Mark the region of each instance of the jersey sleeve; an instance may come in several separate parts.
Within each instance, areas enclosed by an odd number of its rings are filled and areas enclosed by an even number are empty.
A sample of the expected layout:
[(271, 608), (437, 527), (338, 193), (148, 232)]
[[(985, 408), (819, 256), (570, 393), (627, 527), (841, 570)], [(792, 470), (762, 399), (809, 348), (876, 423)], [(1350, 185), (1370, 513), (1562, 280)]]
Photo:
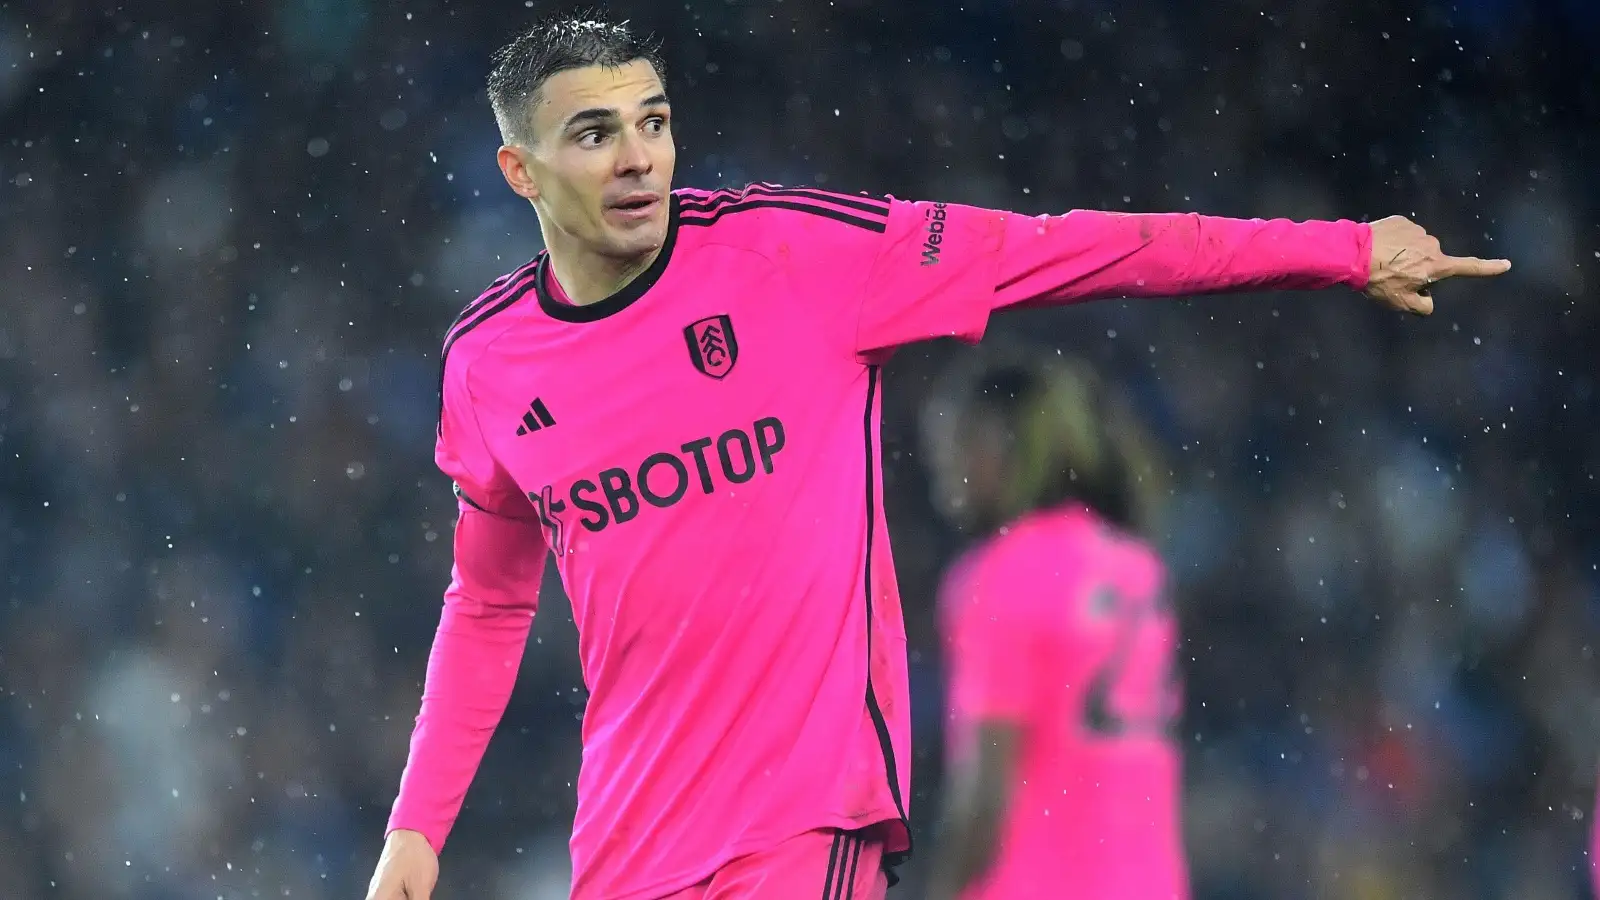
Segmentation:
[(438, 466), (456, 482), (459, 512), (453, 540), (454, 565), (428, 662), (420, 710), (412, 735), (407, 762), (386, 831), (405, 829), (422, 833), (436, 852), (442, 849), (491, 737), (500, 722), (514, 686), (536, 608), (547, 553), (542, 531), (525, 498), (518, 504), (514, 485), (492, 458), (476, 426), (467, 391), (447, 380), (436, 452)]
[(984, 336), (998, 275), (1006, 213), (952, 203), (889, 199), (884, 231), (865, 250), (859, 263), (867, 274), (856, 300), (856, 352), (867, 357), (913, 342), (944, 337), (975, 343)]
[[(1250, 290), (1309, 290), (1344, 285), (1361, 290), (1370, 275), (1371, 230), (1368, 225), (1347, 220), (1240, 219), (1192, 214), (1135, 214), (1082, 210), (1040, 217), (950, 203), (885, 199), (870, 202), (824, 194), (833, 200), (816, 202), (823, 214), (856, 227), (832, 226), (811, 233), (825, 236), (805, 259), (808, 277), (827, 280), (827, 289), (845, 303), (854, 321), (854, 350), (868, 360), (904, 344), (945, 336), (973, 343), (982, 338), (991, 312), (1002, 309), (1063, 305), (1110, 297), (1172, 297)], [(851, 203), (848, 214), (827, 203)]]
[(999, 271), (992, 298), (993, 309), (1052, 306), (1113, 297), (1150, 298), (1256, 290), (1311, 290), (1343, 285), (1358, 289), (1365, 287), (1370, 273), (1371, 234), (1369, 225), (1346, 220), (1297, 222), (1284, 219), (1240, 219), (1189, 214), (1134, 214), (1077, 209), (1059, 216), (1006, 216)]
[(451, 479), (458, 499), (467, 506), (506, 518), (523, 519), (536, 518), (535, 510), (510, 475), (494, 457), (483, 436), (466, 378), (466, 367), (448, 359), (442, 380), (440, 416), (435, 445), (435, 461), (438, 468)]

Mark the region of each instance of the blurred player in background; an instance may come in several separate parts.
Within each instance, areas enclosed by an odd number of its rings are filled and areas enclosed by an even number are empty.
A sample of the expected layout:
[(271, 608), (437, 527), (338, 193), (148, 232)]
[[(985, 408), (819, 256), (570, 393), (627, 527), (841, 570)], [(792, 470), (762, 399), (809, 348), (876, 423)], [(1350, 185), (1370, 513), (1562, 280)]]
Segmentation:
[(1181, 761), (1175, 735), (1182, 701), (1175, 666), (1177, 627), (1162, 564), (1148, 540), (1167, 483), (1167, 473), (1132, 413), (1087, 365), (1061, 356), (976, 351), (954, 365), (931, 397), (922, 419), (938, 504), (954, 522), (986, 537), (952, 566), (941, 591), (940, 611), (949, 680), (947, 803), (934, 862), (932, 900), (1031, 900), (1035, 898), (1122, 898), (1126, 900), (1175, 900), (1189, 897), (1180, 825)]
[(719, 191), (674, 189), (673, 119), (656, 48), (621, 24), (566, 17), (535, 26), (497, 54), (488, 89), (503, 141), (496, 158), (508, 186), (535, 208), (547, 251), (500, 279), (464, 310), (445, 340), (435, 460), (459, 493), (452, 577), (429, 659), (420, 712), (369, 897), (375, 900), (425, 900), (432, 892), (444, 843), (514, 686), (550, 553), (572, 602), (587, 697), (571, 850), (574, 900), (881, 898), (895, 863), (908, 854), (909, 694), (904, 626), (883, 514), (879, 441), (882, 364), (898, 346), (944, 336), (978, 341), (993, 311), (1124, 296), (1173, 296), (1241, 290), (1354, 287), (1394, 310), (1429, 313), (1431, 284), (1445, 277), (1500, 274), (1510, 263), (1448, 257), (1422, 228), (1398, 216), (1369, 224), (1088, 212), (1032, 217), (976, 207), (762, 185)]

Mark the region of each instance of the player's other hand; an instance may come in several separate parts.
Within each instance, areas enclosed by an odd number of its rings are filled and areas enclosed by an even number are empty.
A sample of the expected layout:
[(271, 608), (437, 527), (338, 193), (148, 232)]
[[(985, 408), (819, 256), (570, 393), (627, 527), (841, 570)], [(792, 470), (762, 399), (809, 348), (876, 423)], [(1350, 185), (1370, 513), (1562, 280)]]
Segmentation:
[(429, 900), (438, 878), (439, 869), (437, 855), (421, 833), (405, 830), (394, 830), (388, 837), (368, 889), (366, 900)]
[(1451, 277), (1489, 277), (1501, 275), (1511, 268), (1511, 261), (1503, 259), (1486, 260), (1474, 257), (1454, 257), (1444, 254), (1439, 241), (1417, 224), (1402, 216), (1391, 216), (1371, 223), (1372, 249), (1371, 271), (1365, 293), (1390, 309), (1421, 315), (1431, 314), (1435, 306), (1430, 293), (1433, 284)]

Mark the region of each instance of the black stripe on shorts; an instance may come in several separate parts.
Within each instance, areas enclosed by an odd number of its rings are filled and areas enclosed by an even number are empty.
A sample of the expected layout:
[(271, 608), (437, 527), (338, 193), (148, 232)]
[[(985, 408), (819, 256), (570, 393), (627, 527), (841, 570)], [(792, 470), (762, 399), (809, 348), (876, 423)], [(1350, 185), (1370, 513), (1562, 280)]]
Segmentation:
[(849, 900), (853, 899), (859, 859), (864, 843), (860, 833), (839, 831), (835, 835), (830, 852), (829, 863), (821, 900)]

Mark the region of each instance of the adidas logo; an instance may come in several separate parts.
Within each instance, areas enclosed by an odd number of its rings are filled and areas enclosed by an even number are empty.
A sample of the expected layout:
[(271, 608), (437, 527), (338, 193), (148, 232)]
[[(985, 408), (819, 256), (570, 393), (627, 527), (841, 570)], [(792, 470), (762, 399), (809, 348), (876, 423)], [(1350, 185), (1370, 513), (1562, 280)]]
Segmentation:
[(529, 411), (522, 416), (522, 425), (518, 427), (516, 434), (521, 437), (544, 427), (552, 426), (556, 423), (542, 399), (535, 399), (529, 405)]

